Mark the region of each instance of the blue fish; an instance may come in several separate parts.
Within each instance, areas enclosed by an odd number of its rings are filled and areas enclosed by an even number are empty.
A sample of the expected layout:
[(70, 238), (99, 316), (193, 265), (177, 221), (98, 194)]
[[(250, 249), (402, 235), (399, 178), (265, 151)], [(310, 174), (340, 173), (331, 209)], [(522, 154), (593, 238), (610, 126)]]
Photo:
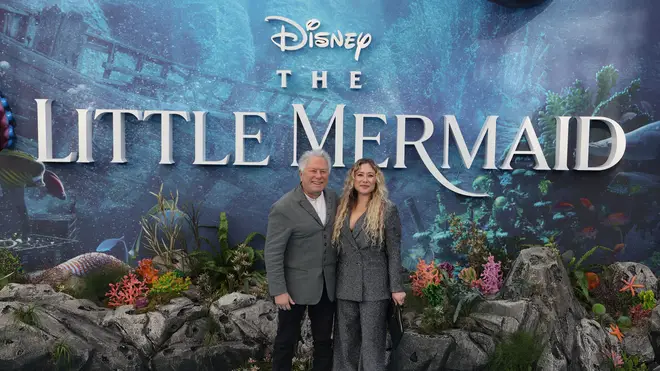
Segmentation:
[[(623, 157), (624, 160), (644, 161), (657, 160), (660, 156), (660, 121), (656, 121), (629, 132), (625, 134), (626, 140), (626, 144), (625, 153)], [(609, 156), (612, 142), (612, 137), (600, 141), (589, 143), (589, 151), (592, 156), (605, 157)]]
[(130, 252), (129, 251), (123, 236), (119, 238), (115, 238), (107, 239), (100, 243), (96, 249), (96, 252), (106, 252), (111, 251), (114, 247), (120, 243), (122, 243), (124, 247), (125, 253), (125, 261), (128, 262), (129, 254), (134, 257), (134, 252), (132, 248)]

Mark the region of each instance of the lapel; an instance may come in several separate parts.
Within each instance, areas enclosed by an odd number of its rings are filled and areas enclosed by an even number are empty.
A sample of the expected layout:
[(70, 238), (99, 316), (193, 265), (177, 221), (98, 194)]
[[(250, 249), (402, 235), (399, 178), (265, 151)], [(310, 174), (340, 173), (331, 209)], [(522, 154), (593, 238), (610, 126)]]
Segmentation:
[[(318, 216), (316, 211), (307, 198), (303, 190), (301, 185), (297, 186), (297, 191), (299, 195), (299, 203), (305, 211), (309, 213), (320, 226), (325, 227)], [(324, 196), (326, 203), (326, 226), (330, 220), (330, 205), (328, 202), (329, 197), (328, 192), (324, 192)]]
[(352, 234), (353, 238), (357, 241), (359, 237), (362, 233), (363, 231), (363, 227), (364, 219), (366, 216), (366, 210), (358, 219), (353, 229)]
[(325, 227), (329, 227), (333, 225), (334, 224), (333, 222), (335, 217), (336, 211), (335, 202), (334, 198), (330, 194), (330, 192), (324, 191), (324, 195), (326, 207), (326, 222)]
[[(342, 234), (346, 240), (347, 241), (348, 241), (351, 246), (357, 250), (359, 247), (355, 238), (354, 237), (350, 228), (350, 212), (345, 219), (345, 221), (342, 227)], [(357, 228), (357, 224), (356, 222), (356, 226)]]

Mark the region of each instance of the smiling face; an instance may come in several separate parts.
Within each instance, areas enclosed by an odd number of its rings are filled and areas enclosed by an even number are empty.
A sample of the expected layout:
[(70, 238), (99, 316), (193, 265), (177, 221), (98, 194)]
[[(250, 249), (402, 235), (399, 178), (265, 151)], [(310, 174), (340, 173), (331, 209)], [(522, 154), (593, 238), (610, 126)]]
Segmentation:
[(310, 157), (304, 169), (300, 173), (300, 178), (304, 192), (311, 196), (317, 197), (324, 189), (328, 183), (329, 173), (329, 165), (323, 157)]
[(374, 190), (376, 186), (377, 181), (376, 176), (376, 171), (369, 163), (364, 163), (355, 171), (354, 178), (354, 188), (358, 194), (365, 195), (370, 195)]

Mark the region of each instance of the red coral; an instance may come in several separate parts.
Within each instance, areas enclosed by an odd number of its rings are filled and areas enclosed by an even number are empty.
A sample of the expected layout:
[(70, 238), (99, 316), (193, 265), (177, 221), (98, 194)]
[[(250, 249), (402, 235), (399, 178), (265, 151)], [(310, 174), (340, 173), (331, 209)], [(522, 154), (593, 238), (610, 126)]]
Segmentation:
[(131, 273), (124, 276), (121, 282), (115, 284), (109, 283), (110, 289), (106, 294), (110, 299), (107, 306), (114, 308), (124, 305), (134, 305), (137, 298), (144, 296), (148, 293), (149, 290), (145, 282), (139, 280), (135, 274)]
[(632, 321), (634, 325), (638, 325), (642, 323), (645, 319), (651, 316), (651, 314), (652, 310), (648, 310), (644, 309), (643, 308), (642, 304), (638, 304), (631, 308), (630, 307), (629, 313)]
[(441, 277), (437, 267), (435, 266), (433, 262), (427, 264), (423, 259), (419, 259), (416, 269), (416, 271), (411, 274), (411, 288), (414, 295), (419, 297), (423, 296), (422, 291), (427, 285), (432, 284), (439, 284), (441, 281)]

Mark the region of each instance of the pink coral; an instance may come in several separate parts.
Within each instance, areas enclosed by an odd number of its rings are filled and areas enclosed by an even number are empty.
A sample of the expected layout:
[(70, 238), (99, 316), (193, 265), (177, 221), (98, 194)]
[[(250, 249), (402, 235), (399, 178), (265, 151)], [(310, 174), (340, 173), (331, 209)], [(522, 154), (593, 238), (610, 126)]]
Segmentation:
[(133, 305), (139, 297), (145, 296), (149, 290), (145, 282), (139, 280), (134, 273), (130, 273), (124, 276), (121, 282), (115, 284), (109, 283), (110, 289), (106, 294), (109, 298), (108, 306), (113, 307), (118, 307), (124, 305)]
[(482, 265), (484, 269), (479, 280), (477, 280), (480, 290), (485, 294), (494, 294), (499, 291), (503, 284), (503, 274), (501, 270), (501, 262), (495, 263), (493, 255), (489, 255), (487, 263)]

